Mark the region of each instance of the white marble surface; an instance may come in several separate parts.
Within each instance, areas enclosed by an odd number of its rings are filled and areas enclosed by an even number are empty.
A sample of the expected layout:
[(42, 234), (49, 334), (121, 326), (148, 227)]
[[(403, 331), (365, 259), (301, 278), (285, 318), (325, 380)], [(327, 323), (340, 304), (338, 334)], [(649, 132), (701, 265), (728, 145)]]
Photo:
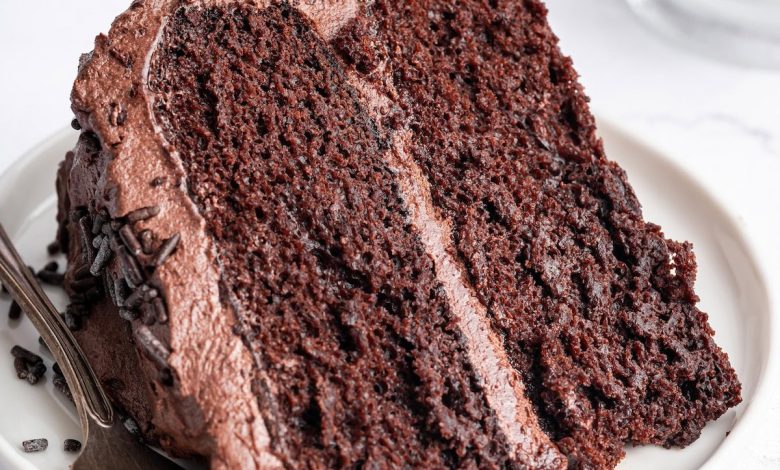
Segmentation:
[[(773, 292), (780, 293), (780, 251), (774, 245), (780, 225), (780, 73), (725, 64), (687, 52), (655, 35), (634, 18), (621, 0), (548, 0), (553, 26), (561, 38), (563, 50), (573, 56), (595, 110), (671, 156), (700, 179), (735, 216), (759, 251)], [(90, 50), (96, 32), (106, 30), (113, 16), (127, 6), (130, 0), (38, 0), (34, 2), (0, 0), (0, 107), (0, 173), (22, 153), (71, 121), (68, 98), (79, 54)], [(744, 451), (743, 467), (750, 469), (780, 468), (780, 433), (773, 428), (780, 420), (780, 399), (777, 406), (766, 411), (766, 427), (757, 433), (758, 439)]]

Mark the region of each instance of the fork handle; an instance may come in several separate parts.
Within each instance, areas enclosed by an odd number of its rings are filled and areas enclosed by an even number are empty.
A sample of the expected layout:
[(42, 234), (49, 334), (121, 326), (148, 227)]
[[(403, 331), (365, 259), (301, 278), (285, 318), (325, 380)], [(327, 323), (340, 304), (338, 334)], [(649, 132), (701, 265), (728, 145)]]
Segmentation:
[(0, 279), (7, 288), (14, 299), (26, 314), (40, 334), (60, 366), (70, 388), (80, 417), (83, 430), (86, 435), (88, 419), (106, 428), (114, 423), (114, 411), (103, 389), (80, 347), (55, 308), (30, 271), (15, 248), (2, 225), (0, 223)]

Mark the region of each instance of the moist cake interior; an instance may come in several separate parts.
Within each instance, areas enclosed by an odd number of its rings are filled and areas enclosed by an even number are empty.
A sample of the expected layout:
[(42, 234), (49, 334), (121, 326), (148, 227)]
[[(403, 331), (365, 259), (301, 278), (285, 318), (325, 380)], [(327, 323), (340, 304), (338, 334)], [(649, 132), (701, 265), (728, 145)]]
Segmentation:
[(226, 298), (235, 303), (241, 322), (241, 331), (260, 368), (256, 391), (269, 414), (270, 430), (291, 467), (359, 467), (373, 463), (427, 467), (506, 466), (508, 454), (457, 338), (450, 329), (451, 313), (433, 273), (432, 263), (409, 226), (390, 171), (381, 157), (388, 146), (360, 106), (328, 50), (300, 14), (288, 8), (272, 7), (259, 12), (249, 7), (178, 10), (166, 30), (150, 75), (150, 87), (160, 95), (155, 108), (166, 137), (181, 153), (192, 195), (218, 245)]
[[(234, 309), (239, 320), (234, 329), (253, 356), (252, 384), (270, 435), (272, 452), (289, 468), (354, 467), (485, 468), (522, 466), (469, 349), (474, 342), (458, 324), (457, 307), (442, 275), (442, 262), (431, 252), (426, 223), (446, 231), (445, 253), (457, 267), (457, 276), (484, 310), (486, 321), (522, 382), (543, 431), (566, 457), (570, 468), (612, 468), (623, 458), (625, 445), (685, 446), (696, 440), (705, 424), (740, 402), (740, 385), (725, 353), (718, 348), (694, 290), (696, 264), (691, 245), (667, 240), (659, 227), (643, 220), (641, 207), (622, 170), (605, 157), (588, 104), (570, 60), (561, 54), (539, 1), (460, 0), (377, 0), (353, 5), (358, 15), (336, 28), (322, 28), (323, 17), (282, 2), (260, 7), (247, 2), (184, 5), (174, 9), (154, 46), (146, 77), (149, 104), (158, 132), (183, 166), (186, 188), (216, 248), (222, 301)], [(420, 204), (441, 218), (420, 221)]]

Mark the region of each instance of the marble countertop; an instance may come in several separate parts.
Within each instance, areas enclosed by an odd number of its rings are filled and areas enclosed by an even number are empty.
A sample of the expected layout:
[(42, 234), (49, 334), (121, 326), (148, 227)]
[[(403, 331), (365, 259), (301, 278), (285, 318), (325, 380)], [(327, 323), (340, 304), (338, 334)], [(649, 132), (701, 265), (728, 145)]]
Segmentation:
[[(740, 224), (760, 254), (772, 293), (780, 293), (780, 252), (775, 243), (780, 224), (780, 71), (754, 69), (719, 62), (690, 52), (654, 34), (632, 15), (623, 0), (547, 0), (551, 23), (561, 39), (562, 50), (572, 56), (597, 114), (619, 125), (642, 140), (669, 155), (708, 188)], [(4, 66), (0, 72), (0, 172), (4, 171), (17, 157), (71, 121), (69, 94), (79, 54), (91, 50), (95, 32), (106, 30), (112, 18), (127, 7), (129, 0), (38, 0), (34, 9), (26, 2), (0, 1), (0, 53)], [(753, 469), (780, 468), (780, 433), (772, 426), (780, 420), (780, 399), (777, 406), (766, 411), (765, 429), (757, 430), (757, 440), (744, 450), (743, 467)]]

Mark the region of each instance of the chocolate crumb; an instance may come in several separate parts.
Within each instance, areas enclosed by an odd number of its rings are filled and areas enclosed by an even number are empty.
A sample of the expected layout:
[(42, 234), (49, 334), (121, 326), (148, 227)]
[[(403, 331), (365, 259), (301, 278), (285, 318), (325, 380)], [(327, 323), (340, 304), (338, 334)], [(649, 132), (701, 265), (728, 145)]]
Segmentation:
[(161, 266), (176, 249), (181, 239), (179, 232), (173, 236), (165, 241), (162, 245), (154, 259), (152, 265), (156, 267)]
[(131, 254), (135, 256), (139, 256), (144, 251), (141, 244), (135, 235), (130, 225), (124, 225), (119, 231), (119, 235), (124, 244)]
[(151, 206), (135, 210), (127, 215), (127, 220), (129, 223), (133, 223), (153, 217), (159, 214), (160, 210), (159, 206)]
[(9, 313), (8, 315), (10, 320), (17, 320), (21, 318), (22, 310), (18, 303), (16, 301), (12, 301), (12, 302), (10, 306)]
[(147, 357), (158, 365), (161, 369), (168, 368), (167, 360), (170, 355), (170, 351), (151, 331), (147, 326), (141, 325), (135, 330), (134, 335), (137, 344), (140, 346)]
[(18, 379), (23, 380), (27, 379), (28, 372), (27, 363), (23, 359), (19, 357), (14, 357), (14, 368)]
[(122, 422), (124, 426), (130, 434), (137, 437), (141, 435), (140, 427), (134, 419), (128, 416), (123, 418)]
[(42, 336), (39, 336), (38, 339), (38, 343), (42, 346), (48, 350), (49, 350), (49, 348)]
[(26, 440), (22, 442), (22, 448), (25, 453), (31, 453), (45, 451), (48, 446), (48, 440), (44, 438), (40, 438), (36, 439)]
[(20, 346), (16, 345), (10, 350), (14, 358), (14, 368), (18, 379), (26, 380), (32, 385), (36, 384), (44, 375), (46, 371), (46, 367), (41, 357), (34, 353)]
[(42, 358), (38, 355), (18, 345), (14, 345), (11, 350), (11, 353), (13, 357), (22, 359), (30, 364), (36, 364), (42, 362)]
[(56, 361), (55, 363), (53, 363), (52, 369), (55, 375), (57, 376), (64, 377), (64, 375), (60, 367)]
[(52, 379), (53, 387), (65, 396), (71, 401), (73, 401), (73, 397), (68, 385), (64, 377), (60, 376), (56, 376)]
[(44, 376), (47, 369), (45, 365), (42, 362), (34, 364), (27, 364), (27, 368), (28, 372), (26, 379), (30, 385), (34, 385)]
[(71, 122), (71, 127), (75, 130), (81, 130), (82, 128), (79, 122), (75, 117)]
[(0, 284), (0, 292), (2, 292), (4, 294), (9, 294), (9, 292), (6, 287), (6, 286), (1, 283)]
[(61, 246), (58, 240), (56, 240), (47, 245), (47, 253), (51, 256), (53, 256), (61, 252)]
[(63, 448), (65, 452), (79, 452), (82, 446), (81, 442), (75, 439), (65, 439), (64, 441)]

